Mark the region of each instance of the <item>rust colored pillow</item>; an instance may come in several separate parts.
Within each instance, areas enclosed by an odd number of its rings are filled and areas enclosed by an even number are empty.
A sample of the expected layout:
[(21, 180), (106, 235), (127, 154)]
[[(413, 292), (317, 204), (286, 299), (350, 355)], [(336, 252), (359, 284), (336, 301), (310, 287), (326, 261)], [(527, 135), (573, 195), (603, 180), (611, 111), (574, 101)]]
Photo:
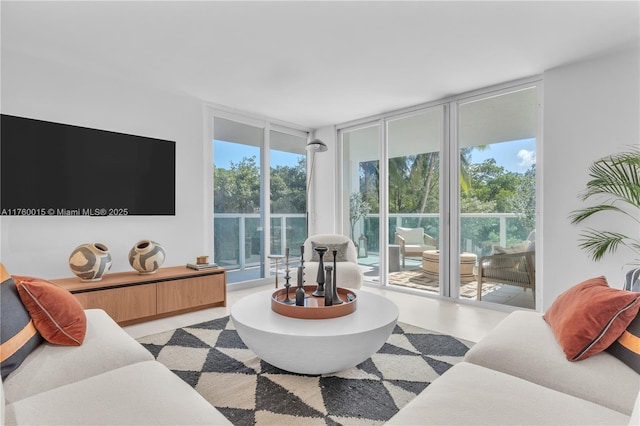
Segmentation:
[(69, 291), (43, 279), (28, 277), (14, 276), (20, 297), (34, 322), (36, 328), (46, 341), (54, 344), (72, 346), (78, 346), (82, 344), (86, 333), (86, 316), (84, 310), (78, 301)]
[(593, 278), (576, 285), (559, 295), (544, 316), (545, 321), (550, 325), (558, 342), (562, 348), (568, 360), (577, 361), (585, 359), (602, 351), (611, 345), (621, 335), (637, 314), (640, 308), (640, 294), (611, 288), (609, 286), (604, 276)]

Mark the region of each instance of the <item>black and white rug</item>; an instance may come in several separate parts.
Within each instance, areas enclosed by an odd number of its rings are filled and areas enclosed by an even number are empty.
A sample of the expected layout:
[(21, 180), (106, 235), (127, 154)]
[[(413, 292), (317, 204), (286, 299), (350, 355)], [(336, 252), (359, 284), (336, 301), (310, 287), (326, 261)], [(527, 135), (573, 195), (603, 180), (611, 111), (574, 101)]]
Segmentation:
[(388, 341), (376, 354), (356, 367), (337, 373), (318, 376), (299, 375), (278, 369), (259, 359), (244, 345), (228, 316), (223, 318), (138, 339), (157, 359), (194, 388), (235, 425), (371, 425), (382, 424), (389, 419), (440, 375), (462, 359), (472, 343), (399, 322)]

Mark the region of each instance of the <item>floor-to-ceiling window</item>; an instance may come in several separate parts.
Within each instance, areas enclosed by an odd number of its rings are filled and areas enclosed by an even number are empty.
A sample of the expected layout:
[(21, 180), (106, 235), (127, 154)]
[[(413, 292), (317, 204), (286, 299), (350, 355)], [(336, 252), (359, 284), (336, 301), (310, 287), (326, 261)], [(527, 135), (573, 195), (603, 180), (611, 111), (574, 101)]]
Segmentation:
[(271, 228), (270, 255), (284, 255), (288, 247), (291, 258), (300, 258), (300, 248), (307, 236), (306, 213), (306, 206), (307, 200), (306, 191), (307, 171), (306, 164), (307, 160), (306, 143), (306, 137), (284, 133), (279, 131), (270, 131), (270, 196)]
[(346, 233), (354, 242), (358, 250), (358, 263), (364, 267), (364, 273), (367, 280), (378, 281), (380, 274), (380, 198), (380, 123), (370, 123), (366, 125), (341, 131), (343, 168), (343, 187), (342, 202), (345, 207), (343, 223), (345, 224)]
[[(213, 115), (211, 148), (213, 160), (212, 187), (213, 244), (214, 262), (228, 269), (227, 281), (231, 283), (258, 280), (267, 278), (275, 273), (274, 257), (284, 255), (289, 247), (291, 257), (299, 256), (299, 248), (306, 237), (306, 149), (308, 132), (272, 124), (266, 121), (231, 117), (227, 113), (225, 118)], [(283, 269), (277, 271), (282, 275)]]
[(389, 284), (422, 289), (439, 294), (441, 281), (440, 270), (440, 221), (441, 201), (440, 194), (442, 161), (441, 150), (444, 132), (444, 107), (441, 105), (387, 119), (388, 169), (388, 211), (389, 235), (387, 239), (389, 256), (388, 260)]
[(536, 159), (539, 108), (537, 80), (526, 83), (478, 91), (469, 96), (462, 95), (424, 106), (383, 115), (366, 124), (338, 126), (342, 151), (344, 231), (361, 247), (366, 244), (359, 262), (365, 272), (365, 280), (396, 286), (400, 286), (462, 299), (535, 308)]
[(537, 86), (533, 85), (484, 94), (458, 101), (458, 138), (460, 179), (459, 192), (459, 242), (461, 283), (460, 292), (461, 297), (474, 297), (478, 300), (530, 308), (535, 307), (535, 240), (536, 218), (536, 154), (538, 118)]
[(244, 275), (234, 274), (235, 279), (242, 280), (264, 278), (264, 268), (260, 267), (264, 257), (262, 240), (261, 211), (261, 155), (264, 137), (264, 132), (262, 128), (222, 118), (214, 117), (213, 157), (214, 161), (213, 188), (214, 224), (214, 261), (220, 265), (231, 270), (245, 271)]

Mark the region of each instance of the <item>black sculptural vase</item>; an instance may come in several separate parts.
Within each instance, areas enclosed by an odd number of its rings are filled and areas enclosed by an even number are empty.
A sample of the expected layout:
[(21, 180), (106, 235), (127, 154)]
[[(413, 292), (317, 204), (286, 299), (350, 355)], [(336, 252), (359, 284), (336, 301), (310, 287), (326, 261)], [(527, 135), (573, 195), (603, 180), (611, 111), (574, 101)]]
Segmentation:
[(297, 274), (298, 282), (297, 288), (295, 292), (295, 306), (304, 306), (305, 298), (305, 293), (303, 285), (304, 281), (303, 277), (304, 273), (304, 266), (299, 266), (297, 270)]
[(333, 306), (333, 293), (332, 276), (333, 266), (325, 266), (325, 276), (326, 282), (325, 280), (324, 302), (324, 306)]
[(319, 261), (317, 279), (317, 286), (316, 290), (312, 294), (313, 296), (320, 297), (324, 297), (324, 290), (325, 276), (323, 256), (327, 252), (328, 248), (326, 247), (315, 247), (315, 251), (319, 254)]
[(333, 271), (332, 300), (332, 304), (339, 304), (343, 303), (342, 299), (339, 297), (337, 289), (338, 289), (337, 280), (337, 262), (336, 258), (337, 254), (337, 250), (333, 250), (332, 252), (333, 256)]

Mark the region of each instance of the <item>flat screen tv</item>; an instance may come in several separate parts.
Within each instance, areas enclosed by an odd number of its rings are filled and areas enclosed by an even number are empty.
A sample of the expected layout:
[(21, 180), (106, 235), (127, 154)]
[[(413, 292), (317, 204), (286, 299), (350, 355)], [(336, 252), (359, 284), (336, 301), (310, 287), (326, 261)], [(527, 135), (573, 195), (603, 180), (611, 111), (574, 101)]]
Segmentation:
[(80, 215), (84, 216), (165, 215), (175, 215), (175, 142), (45, 121), (2, 114), (0, 125), (0, 214), (7, 216)]

